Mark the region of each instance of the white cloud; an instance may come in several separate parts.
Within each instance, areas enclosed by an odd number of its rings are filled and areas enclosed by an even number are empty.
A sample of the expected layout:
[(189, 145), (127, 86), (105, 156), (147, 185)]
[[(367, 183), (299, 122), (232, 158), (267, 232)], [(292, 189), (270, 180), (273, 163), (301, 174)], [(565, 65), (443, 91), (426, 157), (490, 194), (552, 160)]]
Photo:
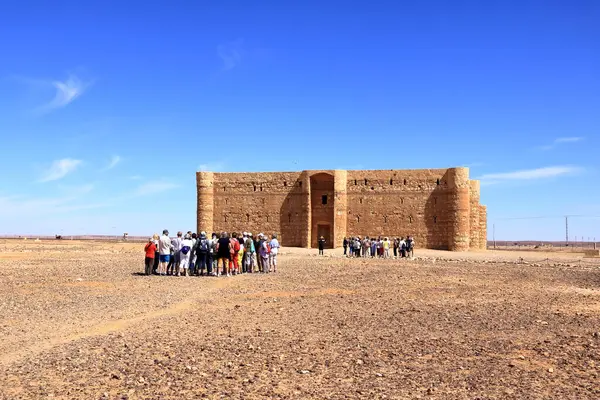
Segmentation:
[(574, 166), (553, 166), (549, 167), (545, 167), (541, 168), (501, 173), (485, 174), (477, 178), (484, 184), (489, 185), (499, 183), (503, 181), (528, 180), (532, 180), (556, 177), (559, 176), (576, 174), (583, 171), (583, 168)]
[(113, 168), (118, 164), (119, 164), (121, 160), (122, 160), (120, 156), (116, 155), (114, 155), (111, 159), (109, 163), (103, 170), (104, 172)]
[(107, 203), (77, 203), (80, 197), (73, 193), (62, 197), (48, 197), (30, 198), (23, 196), (14, 196), (0, 197), (0, 217), (10, 218), (14, 217), (22, 219), (30, 218), (34, 216), (44, 216), (52, 214), (63, 213), (67, 212), (105, 207), (111, 205)]
[(557, 138), (555, 141), (555, 143), (567, 143), (576, 142), (580, 141), (584, 139), (583, 137), (563, 137), (561, 138)]
[(38, 182), (46, 182), (53, 181), (61, 179), (70, 173), (74, 172), (82, 163), (83, 161), (69, 158), (54, 161), (50, 167), (44, 173)]
[(47, 85), (53, 86), (55, 90), (55, 96), (50, 102), (38, 108), (37, 111), (41, 113), (48, 112), (56, 109), (65, 107), (83, 94), (90, 85), (89, 83), (84, 82), (75, 75), (71, 75), (64, 81), (57, 81), (47, 82)]
[(135, 176), (130, 176), (129, 179), (132, 180), (141, 180), (143, 177), (139, 175), (133, 175)]
[(244, 42), (244, 38), (240, 38), (234, 41), (221, 44), (217, 47), (217, 51), (219, 56), (222, 60), (224, 65), (224, 70), (230, 70), (234, 68), (240, 64), (242, 60), (242, 56), (244, 55), (244, 47), (243, 49)]
[(561, 137), (556, 139), (550, 144), (537, 147), (541, 150), (546, 151), (553, 149), (559, 145), (569, 143), (575, 143), (584, 140), (584, 137)]
[(197, 169), (198, 172), (218, 172), (222, 171), (225, 166), (225, 162), (213, 162), (215, 163), (210, 163), (200, 164)]
[(179, 187), (179, 185), (174, 183), (163, 181), (158, 181), (154, 182), (151, 182), (143, 184), (137, 187), (137, 189), (133, 192), (132, 196), (136, 197), (156, 194), (174, 189)]

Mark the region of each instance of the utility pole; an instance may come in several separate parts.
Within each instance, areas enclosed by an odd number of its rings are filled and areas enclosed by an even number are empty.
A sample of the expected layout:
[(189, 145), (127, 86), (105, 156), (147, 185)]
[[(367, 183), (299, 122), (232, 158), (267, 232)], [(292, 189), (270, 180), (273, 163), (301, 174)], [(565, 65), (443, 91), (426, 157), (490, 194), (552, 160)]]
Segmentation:
[(570, 245), (569, 244), (568, 226), (568, 216), (565, 216), (565, 223), (566, 239), (566, 246)]
[(496, 249), (495, 231), (495, 222), (493, 225), (493, 241), (494, 249)]

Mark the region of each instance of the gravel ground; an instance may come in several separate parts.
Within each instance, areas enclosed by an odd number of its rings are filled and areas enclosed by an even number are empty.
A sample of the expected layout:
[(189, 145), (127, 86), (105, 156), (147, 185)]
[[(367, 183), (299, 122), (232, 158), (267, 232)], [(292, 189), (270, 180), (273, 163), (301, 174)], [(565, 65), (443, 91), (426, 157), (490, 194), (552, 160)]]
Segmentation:
[(322, 258), (302, 249), (284, 250), (277, 274), (258, 274), (221, 278), (148, 277), (136, 275), (143, 269), (141, 245), (82, 242), (0, 241), (0, 399), (359, 399), (600, 399), (600, 269), (596, 260), (543, 262), (545, 258), (558, 259), (554, 254), (538, 256), (528, 264), (514, 262), (522, 255), (493, 252), (469, 254), (419, 252), (420, 260), (368, 260), (340, 258), (337, 250)]

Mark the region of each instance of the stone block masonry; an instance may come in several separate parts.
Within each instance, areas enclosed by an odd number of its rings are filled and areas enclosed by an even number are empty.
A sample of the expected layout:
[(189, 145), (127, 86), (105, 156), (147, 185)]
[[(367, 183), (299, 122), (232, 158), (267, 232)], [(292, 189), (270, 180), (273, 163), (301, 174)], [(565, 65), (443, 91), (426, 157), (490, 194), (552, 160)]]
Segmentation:
[(487, 215), (485, 206), (480, 204), (479, 181), (469, 180), (469, 169), (460, 167), (445, 169), (348, 171), (344, 170), (315, 170), (296, 172), (230, 173), (197, 172), (197, 231), (216, 232), (249, 231), (255, 234), (262, 232), (268, 234), (277, 233), (283, 246), (302, 247), (316, 247), (318, 238), (323, 235), (329, 248), (340, 247), (344, 236), (387, 236), (391, 238), (412, 235), (419, 247), (457, 251), (485, 249), (487, 242)]

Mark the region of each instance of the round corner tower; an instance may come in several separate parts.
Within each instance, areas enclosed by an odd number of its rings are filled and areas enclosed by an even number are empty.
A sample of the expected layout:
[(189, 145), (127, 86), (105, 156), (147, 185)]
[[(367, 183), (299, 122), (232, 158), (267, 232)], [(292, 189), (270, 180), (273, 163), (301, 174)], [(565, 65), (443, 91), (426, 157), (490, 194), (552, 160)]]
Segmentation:
[(470, 180), (469, 183), (470, 194), (469, 192), (470, 204), (470, 249), (480, 249), (480, 212), (479, 208), (480, 198), (480, 181), (476, 180)]
[(347, 215), (348, 211), (347, 188), (347, 170), (333, 170), (334, 178), (334, 238), (333, 248), (338, 247), (342, 242), (347, 233)]
[(197, 188), (197, 232), (206, 231), (208, 236), (213, 230), (214, 195), (213, 189), (214, 175), (212, 172), (196, 172)]
[(469, 169), (465, 167), (459, 167), (457, 168), (452, 168), (448, 170), (448, 185), (450, 190), (448, 202), (449, 219), (451, 224), (449, 233), (448, 244), (449, 251), (465, 251), (469, 250), (470, 238), (470, 196)]

